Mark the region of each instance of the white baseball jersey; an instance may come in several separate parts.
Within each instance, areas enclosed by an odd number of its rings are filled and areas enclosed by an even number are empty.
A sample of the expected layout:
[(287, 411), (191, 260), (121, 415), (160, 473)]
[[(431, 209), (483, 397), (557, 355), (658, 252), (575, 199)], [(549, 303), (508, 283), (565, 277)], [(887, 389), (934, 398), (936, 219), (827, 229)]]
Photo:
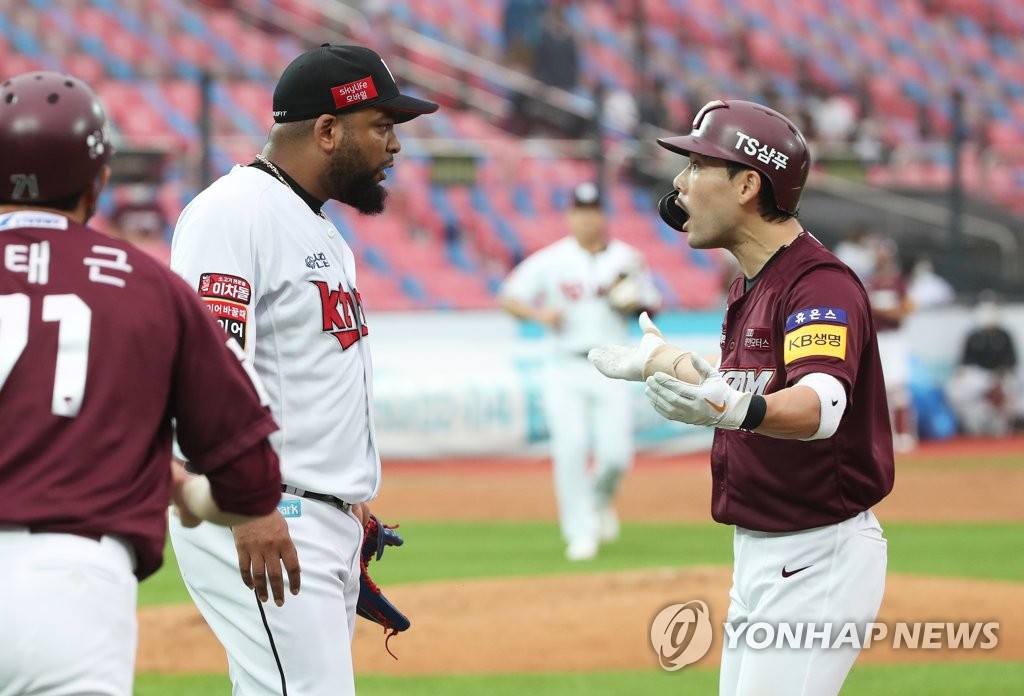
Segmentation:
[[(536, 303), (561, 312), (562, 327), (551, 335), (551, 352), (543, 381), (544, 402), (550, 434), (556, 494), (562, 536), (569, 545), (597, 545), (601, 533), (599, 514), (611, 505), (622, 478), (633, 458), (633, 425), (629, 382), (606, 379), (584, 358), (589, 349), (605, 343), (627, 343), (631, 317), (613, 308), (607, 296), (609, 288), (624, 275), (637, 276), (639, 303), (655, 309), (661, 302), (642, 256), (634, 247), (612, 239), (603, 251), (593, 254), (581, 247), (574, 237), (568, 236), (532, 254), (514, 269), (501, 289), (504, 296), (529, 304)], [(588, 450), (593, 446), (594, 470), (588, 469)]]
[(622, 343), (628, 339), (631, 317), (614, 309), (606, 297), (608, 290), (621, 276), (639, 272), (641, 276), (641, 304), (654, 308), (660, 305), (660, 296), (646, 267), (643, 257), (637, 249), (619, 240), (611, 240), (603, 251), (593, 254), (581, 247), (574, 237), (567, 236), (528, 257), (514, 269), (503, 285), (502, 294), (528, 304), (538, 300), (546, 307), (561, 310), (563, 319), (562, 329), (552, 337), (556, 352), (571, 353), (586, 353), (590, 348), (609, 343)]
[(283, 482), (289, 486), (335, 496), (353, 504), (374, 498), (380, 482), (380, 460), (373, 426), (372, 366), (353, 253), (333, 223), (317, 215), (282, 182), (254, 167), (237, 166), (197, 196), (180, 215), (173, 237), (171, 267), (195, 288), (228, 333), (238, 341), (267, 390), (272, 412), (281, 429), (269, 438), (280, 457)]

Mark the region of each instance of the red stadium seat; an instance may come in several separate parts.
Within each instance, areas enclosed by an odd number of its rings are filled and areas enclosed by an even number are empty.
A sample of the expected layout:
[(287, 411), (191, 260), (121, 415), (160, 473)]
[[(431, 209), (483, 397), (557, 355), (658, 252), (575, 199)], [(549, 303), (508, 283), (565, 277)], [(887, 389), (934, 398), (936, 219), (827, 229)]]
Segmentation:
[(43, 70), (47, 68), (43, 63), (39, 61), (21, 54), (14, 53), (5, 57), (3, 61), (3, 69), (5, 77), (33, 71)]
[[(69, 53), (63, 57), (64, 68), (68, 73), (72, 74), (90, 84), (94, 84), (106, 78), (106, 69), (102, 62), (90, 54), (84, 53)], [(3, 60), (5, 70), (8, 66), (8, 60)]]
[(170, 103), (186, 117), (196, 122), (200, 113), (200, 101), (201, 97), (199, 87), (194, 82), (186, 80), (168, 80), (160, 83), (160, 87)]
[(454, 309), (484, 309), (497, 307), (493, 296), (480, 278), (451, 267), (446, 267), (432, 273), (419, 274), (417, 278), (428, 294), (429, 299), (440, 302)]
[(130, 83), (109, 80), (93, 85), (108, 111), (108, 115), (129, 142), (141, 144), (152, 144), (153, 142), (174, 143), (181, 147), (186, 147), (186, 143), (180, 142), (179, 138), (167, 123), (163, 115), (140, 94), (138, 88)]
[(775, 35), (766, 33), (753, 32), (748, 35), (748, 48), (753, 62), (761, 69), (791, 77), (795, 75), (798, 67), (796, 59), (783, 48)]
[[(868, 75), (868, 101), (886, 147), (900, 148), (893, 162), (902, 162), (923, 139), (947, 139), (952, 128), (943, 99), (963, 74), (970, 104), (981, 117), (991, 157), (968, 156), (962, 170), (973, 191), (1015, 209), (1020, 208), (1021, 163), (1024, 159), (1024, 62), (1013, 52), (1024, 39), (1024, 5), (1018, 0), (911, 0), (895, 4), (877, 0), (847, 0), (825, 3), (802, 0), (668, 0), (644, 5), (652, 30), (648, 37), (648, 73), (668, 77), (669, 130), (685, 130), (698, 99), (713, 96), (767, 98), (773, 86), (783, 104), (800, 103), (807, 95), (799, 91), (809, 84), (815, 92), (851, 89), (843, 83), (858, 75)], [(112, 0), (100, 4), (71, 0), (10, 3), (3, 18), (12, 31), (0, 37), (0, 64), (5, 74), (62, 67), (96, 85), (112, 119), (130, 145), (161, 145), (194, 156), (196, 144), (181, 120), (196, 121), (199, 111), (198, 88), (177, 77), (205, 67), (224, 68), (234, 77), (218, 85), (226, 99), (214, 113), (215, 162), (249, 161), (271, 123), (272, 81), (302, 47), (295, 37), (267, 32), (235, 10), (157, 0)], [(510, 242), (494, 217), (504, 220), (528, 252), (549, 244), (568, 233), (563, 208), (574, 185), (595, 176), (590, 161), (560, 157), (554, 149), (529, 149), (470, 105), (401, 125), (404, 149), (386, 184), (391, 194), (386, 215), (371, 218), (343, 212), (356, 249), (369, 244), (401, 273), (441, 278), (454, 266), (444, 250), (445, 225), (454, 218), (471, 259), (500, 265), (511, 262)], [(707, 273), (686, 248), (661, 235), (650, 210), (641, 210), (611, 156), (608, 194), (613, 233), (642, 249), (682, 302), (699, 303), (714, 293), (700, 289)], [(606, 2), (576, 3), (569, 12), (584, 19), (578, 47), (584, 55), (581, 88), (588, 89), (600, 80), (630, 88), (637, 74), (630, 50), (631, 6)], [(399, 9), (430, 34), (472, 50), (489, 41), (482, 55), (501, 56), (501, 0), (456, 4), (442, 0), (406, 0)], [(467, 140), (484, 151), (475, 180), (485, 205), (463, 188), (448, 190), (441, 206), (430, 184), (429, 147), (439, 139)], [(950, 181), (948, 165), (920, 163), (870, 167), (866, 179), (873, 184), (936, 188)], [(317, 4), (304, 0), (282, 0), (272, 6), (317, 30), (325, 24)], [(405, 48), (409, 60), (430, 75), (465, 79), (444, 60)], [(387, 304), (410, 306), (395, 278), (375, 279)], [(157, 85), (110, 81), (107, 72), (174, 77)], [(180, 210), (186, 187), (178, 177), (163, 190), (172, 216)], [(739, 69), (734, 27), (741, 27), (754, 64), (749, 73)], [(460, 283), (475, 288), (461, 270), (449, 284), (426, 292), (446, 297)], [(486, 76), (475, 76), (472, 83), (497, 96), (501, 90)], [(210, 35), (226, 42), (234, 54), (223, 55), (207, 42)], [(669, 77), (683, 67), (695, 77), (680, 83)], [(460, 98), (452, 94), (438, 99), (451, 106)], [(798, 69), (806, 51), (807, 75)], [(821, 50), (829, 60), (812, 60)]]
[(368, 316), (368, 322), (372, 327), (372, 315), (374, 311), (406, 310), (418, 308), (415, 300), (404, 293), (395, 277), (379, 273), (364, 264), (358, 268), (356, 280), (356, 285)]
[(236, 104), (267, 132), (273, 124), (272, 91), (264, 84), (245, 81), (236, 81), (227, 83), (227, 92), (232, 102)]
[(78, 31), (104, 39), (123, 32), (117, 20), (109, 13), (101, 9), (94, 7), (85, 6), (72, 10), (74, 25)]

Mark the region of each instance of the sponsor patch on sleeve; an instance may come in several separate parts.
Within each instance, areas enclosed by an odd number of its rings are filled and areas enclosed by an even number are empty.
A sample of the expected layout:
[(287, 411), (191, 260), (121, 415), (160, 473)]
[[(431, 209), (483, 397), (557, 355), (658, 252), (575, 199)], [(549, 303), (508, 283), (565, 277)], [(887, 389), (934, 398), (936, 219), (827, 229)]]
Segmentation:
[(246, 332), (248, 316), (248, 308), (234, 303), (217, 300), (203, 299), (208, 308), (228, 335), (236, 340), (240, 347), (244, 350), (246, 346)]
[(248, 281), (238, 276), (215, 273), (204, 273), (200, 277), (198, 292), (201, 297), (205, 298), (229, 300), (244, 305), (248, 305), (251, 299), (251, 287)]
[(848, 324), (846, 311), (842, 309), (829, 307), (810, 307), (794, 313), (787, 317), (785, 330), (787, 333), (808, 323), (828, 323), (844, 325)]
[(788, 364), (796, 360), (807, 357), (831, 357), (846, 360), (848, 322), (846, 310), (829, 307), (810, 307), (791, 314), (786, 321), (786, 331), (784, 339), (784, 363)]

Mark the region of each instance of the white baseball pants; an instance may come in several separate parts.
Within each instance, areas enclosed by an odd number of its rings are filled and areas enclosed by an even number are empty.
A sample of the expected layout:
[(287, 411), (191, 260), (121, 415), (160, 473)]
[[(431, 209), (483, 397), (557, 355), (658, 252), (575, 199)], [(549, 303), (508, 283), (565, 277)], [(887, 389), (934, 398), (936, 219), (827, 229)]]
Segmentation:
[[(770, 534), (736, 528), (734, 538), (734, 575), (727, 621), (733, 628), (763, 622), (777, 627), (779, 623), (812, 622), (820, 629), (827, 621), (836, 626), (850, 621), (863, 625), (875, 621), (884, 592), (888, 545), (873, 513), (869, 509), (841, 523), (794, 533)], [(723, 644), (719, 695), (724, 696), (830, 696), (838, 694), (860, 650), (848, 644), (838, 648), (820, 647), (822, 641), (811, 641), (810, 647), (792, 648), (781, 642), (762, 649), (753, 648), (741, 637), (731, 649), (727, 635)], [(758, 634), (753, 645), (764, 639), (764, 634)]]
[(0, 581), (0, 696), (132, 696), (137, 637), (137, 581), (133, 573), (134, 561), (130, 545), (115, 537), (104, 537), (99, 541), (71, 534), (31, 533), (25, 528), (0, 527), (0, 556), (4, 563)]
[[(583, 355), (552, 358), (545, 372), (545, 406), (551, 439), (551, 451), (555, 488), (562, 534), (567, 544), (579, 541), (598, 541), (598, 510), (610, 503), (616, 494), (623, 475), (632, 462), (634, 452), (631, 383), (609, 379), (600, 374)], [(594, 453), (594, 466), (592, 472), (588, 467), (591, 445)]]
[(171, 539), (188, 592), (227, 653), (233, 696), (282, 696), (285, 681), (288, 696), (349, 696), (355, 693), (351, 648), (360, 573), (359, 555), (363, 530), (356, 516), (328, 504), (284, 494), (281, 503), (293, 511), (299, 502), (299, 516), (286, 517), (297, 550), (301, 573), (301, 588), (298, 596), (286, 591), (284, 607), (277, 607), (272, 597), (263, 605), (241, 580), (231, 529), (204, 524), (192, 529), (183, 528), (176, 518), (171, 519)]

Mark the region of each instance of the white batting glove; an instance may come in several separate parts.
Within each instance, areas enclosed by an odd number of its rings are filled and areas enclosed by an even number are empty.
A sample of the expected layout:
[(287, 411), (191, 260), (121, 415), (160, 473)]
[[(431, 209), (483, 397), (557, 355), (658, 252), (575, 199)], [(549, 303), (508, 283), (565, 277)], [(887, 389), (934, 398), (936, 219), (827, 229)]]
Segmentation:
[(643, 367), (657, 347), (667, 345), (660, 331), (645, 311), (639, 316), (639, 326), (644, 333), (639, 345), (635, 347), (615, 345), (607, 345), (594, 348), (589, 351), (587, 357), (603, 375), (612, 378), (638, 382), (643, 381)]
[(682, 381), (661, 372), (647, 378), (645, 394), (659, 414), (668, 419), (700, 426), (709, 426), (733, 430), (739, 428), (746, 417), (753, 394), (741, 392), (729, 386), (719, 372), (700, 356), (695, 353), (690, 356), (694, 367), (701, 377), (699, 385)]

